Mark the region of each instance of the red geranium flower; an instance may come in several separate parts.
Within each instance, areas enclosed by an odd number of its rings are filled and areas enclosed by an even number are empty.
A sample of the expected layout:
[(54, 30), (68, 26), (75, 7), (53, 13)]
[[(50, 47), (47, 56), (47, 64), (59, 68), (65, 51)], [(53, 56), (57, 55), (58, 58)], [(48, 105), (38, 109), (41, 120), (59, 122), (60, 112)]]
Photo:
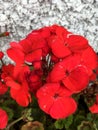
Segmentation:
[(27, 39), (23, 39), (25, 40), (22, 40), (18, 43), (13, 42), (12, 44), (11, 42), (11, 48), (7, 50), (7, 53), (10, 58), (14, 61), (15, 61), (15, 62), (17, 66), (21, 66), (25, 64), (25, 63), (29, 63), (31, 64), (37, 69), (41, 68), (42, 51), (42, 49), (40, 48), (38, 48), (37, 44), (33, 45), (32, 42), (31, 42)]
[(55, 119), (59, 119), (64, 118), (70, 115), (75, 112), (75, 111), (77, 107), (76, 103), (74, 99), (70, 97), (71, 93), (70, 91), (65, 88), (66, 87), (60, 86), (60, 84), (58, 83), (48, 83), (46, 84), (37, 91), (37, 96), (39, 105), (42, 110), (48, 114), (53, 118)]
[(86, 67), (85, 66), (80, 64), (80, 55), (75, 55), (71, 56), (67, 58), (66, 58), (62, 61), (56, 64), (53, 69), (49, 74), (48, 78), (47, 78), (48, 80), (46, 81), (51, 82), (58, 82), (62, 81), (65, 86), (66, 87), (71, 90), (71, 91), (77, 93), (75, 92), (80, 92), (82, 90), (87, 87), (89, 81), (89, 77), (87, 72), (88, 72)]
[(0, 108), (0, 129), (2, 129), (6, 128), (8, 121), (8, 116), (6, 112)]
[(78, 35), (75, 35), (69, 32), (65, 29), (62, 27), (58, 26), (54, 27), (56, 26), (53, 26), (51, 27), (53, 31), (51, 36), (49, 37), (48, 42), (49, 47), (52, 49), (52, 53), (57, 57), (59, 58), (63, 58), (73, 53), (81, 53), (83, 51), (89, 46), (88, 43), (87, 39), (82, 36)]
[(31, 98), (30, 95), (28, 91), (30, 91), (28, 89), (28, 85), (26, 81), (24, 80), (20, 82), (21, 81), (17, 81), (17, 82), (10, 77), (7, 77), (6, 79), (6, 83), (10, 88), (10, 92), (11, 96), (15, 101), (16, 99), (16, 101), (19, 105), (24, 107), (29, 106), (27, 105), (31, 102)]
[(17, 77), (12, 76), (11, 78), (11, 76), (7, 76), (5, 79), (6, 84), (9, 88), (10, 86), (10, 92), (11, 96), (15, 101), (16, 99), (16, 102), (20, 105), (25, 107), (28, 106), (28, 105), (31, 101), (31, 97), (29, 93), (29, 89), (27, 81), (25, 76), (25, 72), (26, 74), (29, 70), (27, 66), (24, 66), (21, 70), (21, 71), (18, 75)]

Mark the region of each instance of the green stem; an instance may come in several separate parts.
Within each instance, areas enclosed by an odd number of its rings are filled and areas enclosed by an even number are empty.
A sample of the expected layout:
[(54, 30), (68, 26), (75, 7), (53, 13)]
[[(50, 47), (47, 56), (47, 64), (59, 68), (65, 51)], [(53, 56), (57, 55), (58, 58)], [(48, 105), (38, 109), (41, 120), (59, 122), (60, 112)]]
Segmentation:
[(22, 117), (21, 117), (16, 120), (10, 123), (5, 130), (10, 130), (10, 126), (11, 127), (18, 122), (24, 118)]

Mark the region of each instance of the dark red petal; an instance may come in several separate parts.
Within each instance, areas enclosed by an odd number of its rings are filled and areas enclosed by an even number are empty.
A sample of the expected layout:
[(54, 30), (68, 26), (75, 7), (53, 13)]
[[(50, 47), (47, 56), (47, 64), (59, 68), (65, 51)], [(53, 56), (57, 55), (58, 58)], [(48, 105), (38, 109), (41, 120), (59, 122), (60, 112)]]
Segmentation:
[(2, 95), (6, 93), (8, 89), (9, 88), (5, 85), (7, 84), (5, 84), (0, 81), (0, 95)]

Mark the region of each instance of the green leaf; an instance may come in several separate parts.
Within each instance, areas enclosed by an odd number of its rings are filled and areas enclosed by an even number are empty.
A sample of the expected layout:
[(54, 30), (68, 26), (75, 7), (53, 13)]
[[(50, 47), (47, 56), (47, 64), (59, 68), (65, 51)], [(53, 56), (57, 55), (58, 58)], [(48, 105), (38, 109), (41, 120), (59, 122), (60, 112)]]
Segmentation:
[(85, 121), (85, 117), (82, 115), (77, 115), (76, 117), (75, 115), (74, 124), (76, 126), (78, 126), (84, 119)]
[(65, 119), (64, 120), (64, 124), (66, 129), (68, 129), (73, 122), (73, 115), (70, 116)]
[(97, 114), (93, 114), (93, 118), (92, 118), (95, 125), (96, 125), (96, 126), (98, 130), (98, 115)]
[(93, 121), (92, 113), (88, 113), (87, 116), (87, 120), (89, 121)]
[(63, 120), (60, 119), (56, 121), (54, 125), (55, 125), (56, 129), (62, 129), (64, 126)]
[(28, 121), (32, 121), (33, 119), (33, 117), (31, 117), (32, 111), (32, 109), (30, 108), (26, 109), (25, 109), (22, 114), (24, 114), (22, 116), (24, 120)]
[(76, 128), (79, 128), (76, 130), (97, 130), (96, 125), (95, 124), (88, 121), (82, 121), (80, 125)]
[(65, 119), (60, 119), (55, 122), (55, 125), (56, 129), (63, 129), (64, 127), (68, 130), (68, 129), (73, 122), (73, 115), (70, 116)]

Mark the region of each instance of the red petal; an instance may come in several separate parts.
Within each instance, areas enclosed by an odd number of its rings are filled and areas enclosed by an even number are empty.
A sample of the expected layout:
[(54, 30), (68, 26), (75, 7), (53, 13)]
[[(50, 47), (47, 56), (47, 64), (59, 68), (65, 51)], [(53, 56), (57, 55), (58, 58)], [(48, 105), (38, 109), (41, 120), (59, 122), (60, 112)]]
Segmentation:
[(63, 58), (71, 54), (71, 52), (68, 48), (68, 47), (65, 46), (63, 41), (62, 40), (58, 38), (59, 39), (53, 39), (53, 42), (51, 44), (51, 48), (54, 55), (59, 58)]
[(24, 53), (23, 55), (22, 51), (18, 50), (20, 49), (11, 48), (7, 50), (7, 53), (10, 58), (15, 62), (17, 63), (15, 64), (19, 64), (23, 63), (24, 59)]
[(86, 66), (88, 70), (88, 74), (91, 75), (92, 74), (92, 70), (96, 69), (97, 67), (97, 56), (93, 49), (91, 47), (87, 47), (89, 48), (85, 50), (82, 55), (81, 62)]
[(77, 107), (76, 102), (75, 103), (74, 99), (70, 98), (66, 97), (68, 98), (59, 98), (59, 100), (55, 101), (50, 110), (50, 114), (52, 118), (56, 119), (60, 119), (65, 118), (74, 113)]
[(9, 88), (5, 85), (7, 84), (5, 84), (0, 81), (0, 95), (2, 95), (6, 93), (8, 89)]
[(4, 129), (6, 126), (8, 122), (8, 116), (6, 112), (4, 110), (0, 109), (0, 129)]
[[(58, 91), (59, 87), (60, 87), (59, 83), (48, 83), (46, 84), (40, 88), (37, 92), (37, 96), (38, 98), (43, 97), (45, 93), (49, 94), (49, 95), (53, 96), (56, 91)], [(51, 92), (51, 90), (52, 90), (52, 91)]]
[(72, 71), (69, 75), (69, 76), (62, 80), (65, 86), (73, 92), (75, 92), (76, 93), (81, 91), (86, 88), (89, 82), (89, 78), (87, 72), (87, 70), (82, 66), (78, 66), (77, 68)]
[(70, 48), (73, 52), (78, 52), (82, 50), (84, 51), (84, 48), (85, 50), (88, 46), (88, 42), (87, 39), (82, 36), (78, 35), (70, 35), (68, 39), (67, 40), (68, 43)]
[(6, 85), (17, 90), (19, 90), (21, 88), (20, 84), (19, 84), (12, 79), (11, 77), (7, 77), (6, 80)]
[(53, 101), (51, 96), (50, 98), (50, 96), (45, 94), (44, 96), (43, 94), (43, 98), (39, 99), (38, 102), (41, 109), (48, 114), (49, 114), (49, 111), (52, 106), (54, 101)]
[(28, 106), (29, 102), (30, 102), (31, 98), (28, 92), (24, 92), (26, 91), (22, 89), (22, 88), (18, 90), (16, 89), (11, 88), (11, 89), (10, 93), (12, 98), (15, 100), (16, 100), (16, 101), (19, 105), (24, 107)]
[(48, 77), (51, 82), (57, 82), (61, 80), (66, 77), (66, 70), (70, 72), (69, 73), (75, 68), (76, 68), (76, 66), (80, 64), (80, 55), (73, 55), (75, 56), (70, 56), (67, 58), (66, 58), (62, 61), (54, 65), (54, 67), (52, 71), (50, 72), (49, 77)]
[(31, 50), (32, 52), (32, 44), (28, 39), (24, 39), (19, 42), (19, 43), (22, 48), (22, 49), (25, 54), (30, 52)]
[[(37, 91), (37, 96), (39, 105), (42, 110), (49, 114), (50, 114), (50, 110), (51, 110), (55, 103), (56, 102), (58, 101), (59, 102), (58, 100), (64, 97), (64, 100), (66, 100), (65, 96), (66, 97), (67, 97), (71, 95), (72, 93), (64, 87), (62, 85), (61, 87), (59, 83), (48, 83), (46, 84)], [(54, 98), (55, 94), (58, 94), (58, 97), (55, 98), (55, 96)], [(55, 110), (56, 112), (56, 109)], [(64, 116), (65, 118), (65, 115)]]
[(50, 74), (49, 77), (48, 77), (51, 82), (57, 82), (61, 80), (65, 77), (65, 70), (63, 66), (60, 65), (62, 64), (56, 64)]
[(98, 104), (95, 104), (90, 107), (89, 108), (89, 109), (91, 112), (92, 113), (98, 114)]
[(40, 49), (38, 49), (34, 51), (33, 52), (26, 55), (25, 57), (25, 61), (29, 62), (33, 62), (40, 61), (42, 56), (42, 50)]
[[(19, 95), (18, 93), (16, 100), (18, 104), (24, 107), (27, 107), (31, 99), (30, 94), (26, 92), (22, 91), (21, 91)], [(22, 94), (22, 98), (21, 96)]]
[(24, 49), (22, 47), (19, 43), (13, 42), (10, 43), (11, 48), (16, 49), (18, 49), (22, 51)]

